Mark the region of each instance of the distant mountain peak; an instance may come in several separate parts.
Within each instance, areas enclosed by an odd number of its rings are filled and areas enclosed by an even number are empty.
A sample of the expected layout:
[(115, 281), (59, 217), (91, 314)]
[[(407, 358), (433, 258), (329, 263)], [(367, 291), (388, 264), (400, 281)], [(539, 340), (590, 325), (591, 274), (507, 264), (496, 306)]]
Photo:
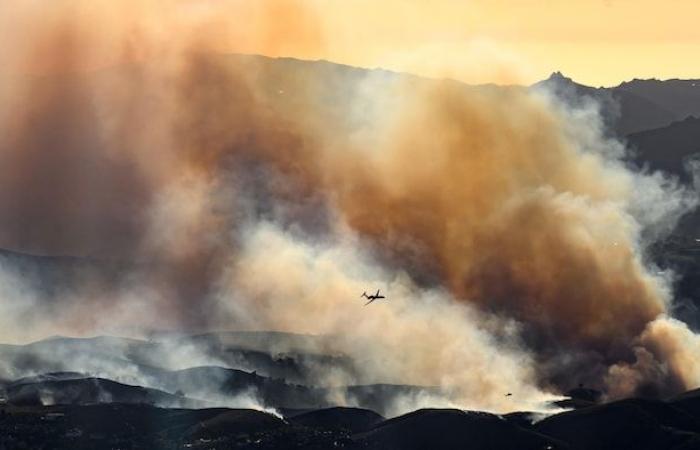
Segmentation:
[(544, 87), (550, 89), (560, 90), (562, 89), (567, 90), (571, 88), (578, 89), (580, 88), (587, 89), (590, 87), (579, 84), (572, 79), (566, 76), (560, 71), (554, 71), (549, 77), (538, 82), (532, 85), (532, 87)]
[(570, 78), (566, 76), (560, 71), (555, 71), (548, 77), (547, 81), (559, 81), (572, 82), (574, 81)]

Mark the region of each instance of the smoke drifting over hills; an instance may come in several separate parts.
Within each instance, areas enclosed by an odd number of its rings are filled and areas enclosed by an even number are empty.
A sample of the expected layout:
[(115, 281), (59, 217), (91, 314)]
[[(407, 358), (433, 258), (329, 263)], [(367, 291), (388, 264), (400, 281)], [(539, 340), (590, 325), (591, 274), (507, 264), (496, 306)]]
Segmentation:
[[(642, 236), (657, 236), (669, 230), (674, 219), (694, 205), (688, 192), (657, 176), (632, 173), (619, 161), (621, 145), (604, 137), (594, 104), (570, 110), (544, 94), (515, 88), (471, 88), (453, 82), (427, 81), (380, 72), (348, 76), (340, 87), (281, 60), (278, 67), (262, 58), (224, 57), (211, 52), (223, 16), (237, 11), (231, 4), (198, 10), (197, 23), (190, 27), (180, 15), (170, 12), (161, 16), (156, 3), (135, 9), (101, 4), (73, 9), (49, 8), (51, 20), (39, 20), (35, 10), (14, 11), (6, 5), (3, 16), (34, 25), (31, 30), (13, 26), (1, 52), (7, 53), (0, 78), (10, 88), (0, 93), (0, 245), (39, 253), (91, 256), (120, 266), (116, 279), (81, 270), (80, 282), (51, 302), (33, 290), (22, 274), (3, 272), (2, 339), (24, 339), (53, 333), (92, 334), (119, 328), (273, 329), (338, 336), (331, 350), (348, 354), (362, 371), (351, 376), (342, 371), (318, 374), (320, 384), (347, 384), (377, 381), (438, 386), (446, 392), (445, 399), (407, 399), (411, 407), (436, 402), (502, 411), (532, 406), (579, 383), (604, 389), (610, 397), (641, 393), (669, 394), (700, 385), (700, 370), (690, 356), (700, 347), (700, 339), (682, 323), (665, 317), (671, 301), (667, 278), (646, 266)], [(363, 308), (357, 297), (364, 289), (381, 287), (390, 297), (386, 303)], [(286, 5), (301, 18), (299, 30), (290, 23), (285, 28), (291, 34), (306, 28), (313, 15)], [(280, 28), (261, 25), (261, 35), (274, 47), (277, 37), (262, 31)], [(7, 42), (25, 42), (21, 54)]]

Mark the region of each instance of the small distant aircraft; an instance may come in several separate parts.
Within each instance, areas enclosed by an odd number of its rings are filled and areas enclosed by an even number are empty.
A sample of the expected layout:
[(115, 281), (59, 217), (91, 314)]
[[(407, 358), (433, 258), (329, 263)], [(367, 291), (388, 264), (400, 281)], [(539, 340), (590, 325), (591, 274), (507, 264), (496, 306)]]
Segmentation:
[(385, 299), (386, 297), (382, 295), (380, 295), (380, 290), (378, 289), (376, 293), (377, 294), (370, 295), (366, 295), (368, 294), (364, 291), (361, 297), (366, 297), (369, 301), (364, 305), (366, 306), (375, 301), (381, 299)]
[(508, 392), (510, 393), (505, 394), (506, 397), (508, 397), (512, 396), (512, 393)]

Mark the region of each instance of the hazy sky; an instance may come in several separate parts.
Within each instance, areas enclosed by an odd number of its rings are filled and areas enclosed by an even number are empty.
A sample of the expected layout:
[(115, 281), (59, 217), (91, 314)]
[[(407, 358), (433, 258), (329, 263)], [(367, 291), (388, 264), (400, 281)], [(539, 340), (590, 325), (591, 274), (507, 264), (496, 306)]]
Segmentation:
[[(365, 67), (382, 67), (432, 76), (446, 76), (469, 82), (532, 83), (558, 69), (580, 82), (592, 85), (612, 85), (634, 78), (700, 78), (700, 0), (472, 0), (77, 0), (19, 0), (0, 3), (0, 44), (5, 44), (0, 60), (7, 67), (8, 53), (31, 54), (33, 64), (60, 61), (56, 54), (48, 58), (38, 48), (25, 53), (26, 36), (41, 28), (38, 23), (70, 19), (86, 33), (77, 38), (81, 44), (94, 41), (94, 54), (117, 54), (103, 49), (123, 47), (123, 36), (129, 36), (128, 53), (149, 58), (163, 50), (152, 42), (168, 43), (174, 34), (193, 31), (206, 34), (206, 43), (223, 52), (241, 52), (315, 59), (323, 59)], [(98, 64), (109, 64), (110, 57), (97, 57)], [(155, 34), (156, 40), (143, 39)]]
[[(633, 78), (700, 78), (700, 2), (695, 0), (498, 0), (308, 0), (295, 3), (311, 6), (295, 18), (301, 20), (306, 31), (300, 38), (291, 32), (273, 49), (266, 49), (267, 53), (290, 54), (311, 58), (319, 57), (361, 66), (381, 66), (431, 75), (445, 75), (473, 82), (533, 82), (559, 70), (581, 82), (593, 85), (611, 85)], [(272, 8), (273, 14), (290, 16), (292, 1), (276, 2), (287, 6), (279, 9)], [(313, 43), (317, 33), (324, 37), (322, 44)]]
[[(696, 0), (501, 0), (304, 0), (295, 1), (269, 1), (268, 13), (274, 16), (268, 26), (276, 28), (273, 47), (261, 49), (259, 39), (249, 47), (252, 52), (326, 59), (361, 66), (379, 66), (429, 75), (448, 76), (471, 82), (533, 82), (558, 69), (581, 82), (593, 85), (611, 85), (633, 78), (700, 78), (700, 26), (700, 3)], [(291, 13), (300, 5), (304, 12)]]

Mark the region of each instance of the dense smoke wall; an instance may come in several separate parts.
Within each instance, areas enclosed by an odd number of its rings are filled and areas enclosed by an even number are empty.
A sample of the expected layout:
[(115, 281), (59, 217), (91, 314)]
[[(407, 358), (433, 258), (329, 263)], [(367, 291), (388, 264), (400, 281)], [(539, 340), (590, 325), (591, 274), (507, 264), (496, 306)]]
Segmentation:
[[(55, 333), (94, 334), (119, 328), (272, 329), (339, 336), (340, 349), (354, 358), (362, 374), (319, 373), (320, 383), (341, 384), (376, 381), (440, 386), (447, 394), (440, 398), (409, 399), (400, 409), (437, 403), (502, 410), (529, 407), (582, 382), (614, 397), (638, 393), (664, 395), (699, 385), (700, 374), (691, 357), (699, 339), (682, 323), (665, 317), (671, 301), (667, 278), (646, 266), (642, 236), (659, 236), (692, 204), (689, 194), (661, 177), (632, 173), (620, 161), (623, 146), (604, 137), (594, 104), (567, 108), (547, 95), (518, 88), (472, 88), (450, 81), (430, 81), (378, 71), (366, 72), (325, 64), (216, 54), (215, 39), (226, 13), (234, 25), (246, 10), (236, 3), (202, 10), (192, 20), (178, 8), (161, 15), (155, 2), (138, 7), (58, 2), (46, 12), (30, 3), (20, 8), (4, 6), (3, 16), (34, 27), (10, 27), (14, 40), (5, 39), (0, 140), (0, 246), (36, 253), (78, 255), (104, 262), (117, 276), (83, 271), (71, 287), (49, 302), (19, 272), (3, 271), (3, 338), (20, 339)], [(250, 35), (275, 49), (276, 11), (257, 11), (261, 31)], [(322, 42), (320, 34), (308, 34), (309, 12), (300, 12), (282, 29)], [(364, 308), (358, 294), (381, 286), (389, 301)], [(23, 44), (5, 49), (8, 41)]]

